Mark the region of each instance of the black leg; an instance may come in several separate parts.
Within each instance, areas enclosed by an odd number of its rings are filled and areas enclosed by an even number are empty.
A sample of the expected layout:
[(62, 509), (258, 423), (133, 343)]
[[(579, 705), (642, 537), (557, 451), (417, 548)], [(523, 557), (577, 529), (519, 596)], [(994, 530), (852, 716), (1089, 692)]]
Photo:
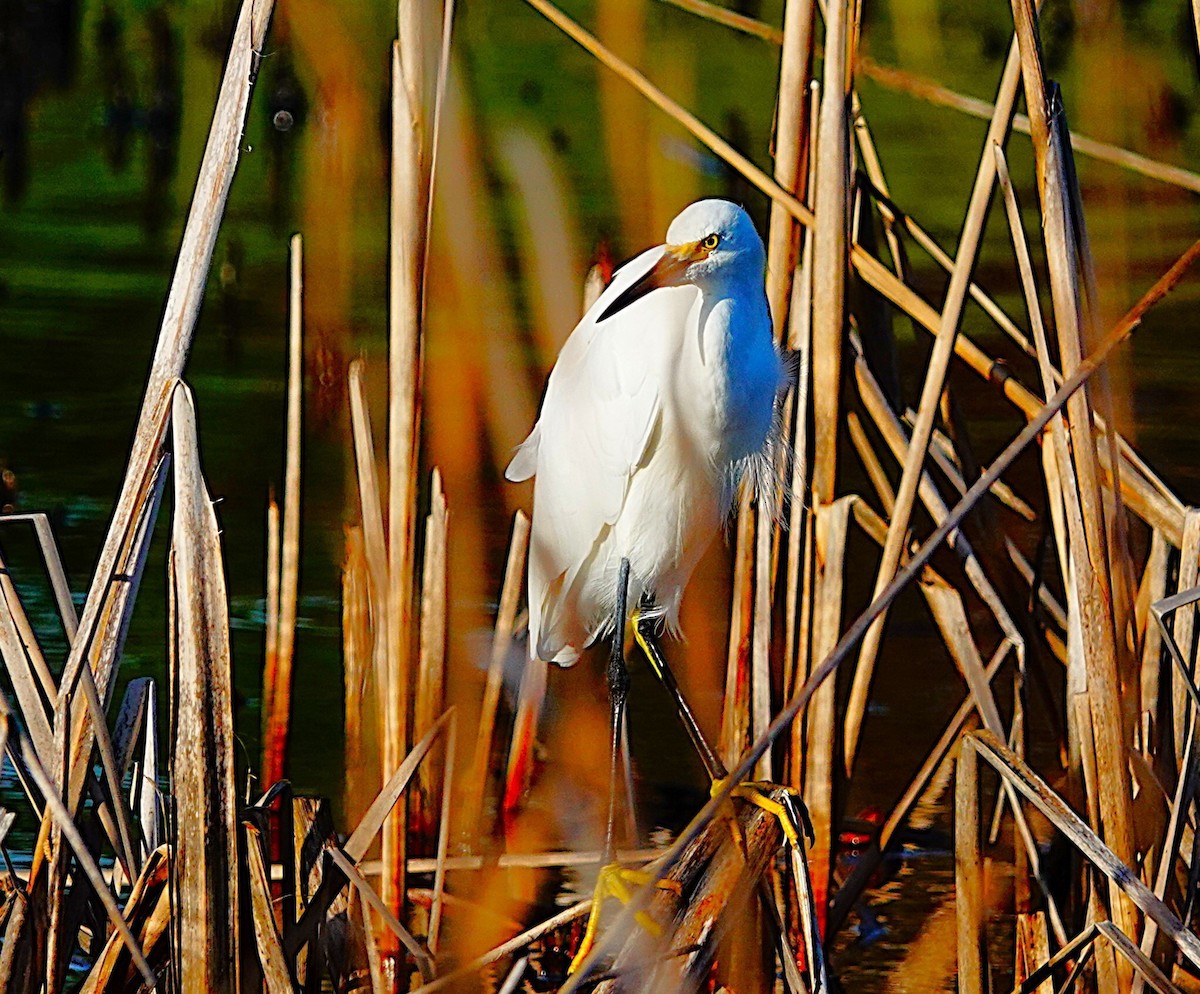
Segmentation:
[(611, 716), (609, 802), (605, 849), (605, 863), (613, 863), (616, 851), (615, 829), (619, 776), (619, 762), (625, 704), (629, 685), (629, 679), (624, 656), (624, 644), (630, 564), (628, 558), (622, 558), (619, 569), (614, 627), (607, 676), (610, 696)]
[(711, 780), (715, 781), (722, 780), (727, 776), (727, 770), (701, 731), (695, 717), (681, 691), (661, 649), (653, 630), (654, 624), (639, 615), (636, 625), (637, 640), (645, 652), (653, 670), (671, 695), (680, 718)]

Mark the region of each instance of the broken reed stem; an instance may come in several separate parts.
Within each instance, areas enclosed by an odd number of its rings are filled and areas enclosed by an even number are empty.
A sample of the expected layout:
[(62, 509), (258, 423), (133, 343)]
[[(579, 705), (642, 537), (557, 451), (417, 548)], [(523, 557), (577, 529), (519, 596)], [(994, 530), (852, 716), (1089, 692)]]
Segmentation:
[(267, 786), (283, 778), (286, 765), (286, 750), (291, 712), (291, 693), (297, 610), (300, 559), (301, 463), (303, 371), (303, 243), (300, 233), (290, 239), (289, 254), (289, 349), (285, 476), (279, 588), (278, 628), (274, 677), (265, 725), (263, 780)]
[[(884, 591), (857, 618), (804, 684), (779, 712), (766, 733), (747, 750), (720, 789), (705, 804), (652, 869), (651, 883), (662, 880), (688, 847), (723, 808), (736, 786), (749, 776), (759, 757), (783, 735), (819, 688), (856, 646), (875, 619), (892, 604), (901, 591), (916, 577), (950, 533), (957, 528), (979, 500), (1039, 434), (1073, 394), (1091, 377), (1117, 346), (1126, 340), (1140, 323), (1146, 312), (1175, 287), (1200, 255), (1200, 239), (1194, 243), (1113, 327), (1094, 351), (985, 470)], [(586, 981), (595, 963), (609, 952), (607, 935), (617, 933), (645, 908), (651, 888), (647, 886), (631, 901), (559, 994), (572, 994)]]
[(495, 723), (503, 681), (505, 660), (512, 648), (513, 629), (519, 604), (529, 537), (530, 520), (522, 511), (517, 511), (514, 516), (511, 536), (492, 643), (487, 680), (481, 709), (479, 733), (475, 746), (471, 777), (465, 799), (470, 808), (465, 823), (469, 838), (478, 838), (481, 827), (481, 817), (485, 804)]

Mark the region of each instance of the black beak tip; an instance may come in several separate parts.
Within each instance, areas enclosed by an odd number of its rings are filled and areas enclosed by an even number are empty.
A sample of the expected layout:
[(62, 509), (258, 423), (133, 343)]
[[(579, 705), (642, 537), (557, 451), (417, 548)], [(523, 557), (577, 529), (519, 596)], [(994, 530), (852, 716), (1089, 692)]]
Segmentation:
[(597, 323), (601, 323), (625, 308), (636, 299), (641, 294), (633, 294), (627, 290), (615, 298), (607, 305), (597, 318)]

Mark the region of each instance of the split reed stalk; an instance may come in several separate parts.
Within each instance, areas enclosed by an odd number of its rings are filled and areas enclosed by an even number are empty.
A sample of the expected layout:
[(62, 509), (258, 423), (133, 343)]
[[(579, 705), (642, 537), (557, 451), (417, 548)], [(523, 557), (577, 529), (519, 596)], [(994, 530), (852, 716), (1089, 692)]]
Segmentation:
[(189, 392), (181, 385), (175, 389), (172, 409), (175, 500), (171, 561), (172, 674), (174, 729), (171, 776), (172, 794), (187, 801), (176, 806), (172, 878), (174, 935), (172, 960), (178, 970), (180, 994), (238, 994), (239, 898), (231, 670), (227, 600), (217, 520), (201, 474), (194, 410)]

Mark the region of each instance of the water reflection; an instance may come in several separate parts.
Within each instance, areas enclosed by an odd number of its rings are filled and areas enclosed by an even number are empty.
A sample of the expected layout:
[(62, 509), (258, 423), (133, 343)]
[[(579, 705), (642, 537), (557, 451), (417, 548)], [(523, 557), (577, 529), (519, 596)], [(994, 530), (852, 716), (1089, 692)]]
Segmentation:
[(0, 0), (0, 152), (5, 200), (10, 203), (21, 200), (29, 181), (29, 115), (32, 102), (44, 87), (67, 87), (74, 79), (78, 60), (77, 41), (79, 13), (77, 0)]

